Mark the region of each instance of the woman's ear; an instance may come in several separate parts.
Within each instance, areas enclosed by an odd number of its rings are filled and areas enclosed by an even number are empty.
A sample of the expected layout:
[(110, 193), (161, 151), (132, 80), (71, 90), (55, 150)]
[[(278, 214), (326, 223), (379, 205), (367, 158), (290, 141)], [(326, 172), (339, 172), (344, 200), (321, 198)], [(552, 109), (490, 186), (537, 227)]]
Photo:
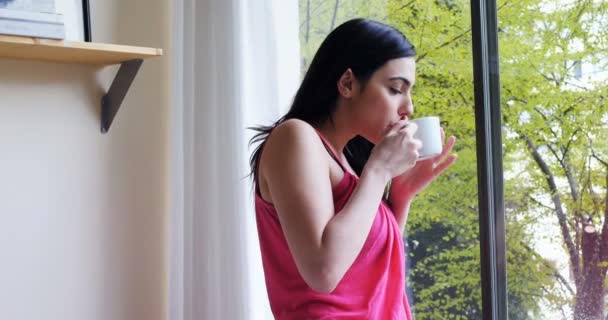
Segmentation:
[(338, 91), (342, 97), (347, 98), (351, 98), (354, 94), (356, 89), (357, 81), (352, 71), (349, 67), (342, 75), (338, 80), (337, 85)]

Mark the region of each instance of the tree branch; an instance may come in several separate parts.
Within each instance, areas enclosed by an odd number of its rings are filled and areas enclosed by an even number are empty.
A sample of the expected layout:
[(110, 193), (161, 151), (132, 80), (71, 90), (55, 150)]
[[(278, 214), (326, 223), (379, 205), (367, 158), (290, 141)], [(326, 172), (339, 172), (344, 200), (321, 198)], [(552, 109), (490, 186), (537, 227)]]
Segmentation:
[(339, 4), (339, 0), (335, 0), (335, 4), (333, 14), (329, 31), (330, 32), (334, 29), (337, 13)]
[(591, 150), (592, 152), (592, 156), (599, 162), (607, 168), (608, 168), (608, 162), (605, 161), (598, 157), (595, 153), (593, 149)]
[(434, 50), (438, 50), (451, 44), (458, 40), (466, 35), (471, 32), (471, 29), (468, 29), (468, 30), (445, 42), (438, 46), (439, 47), (434, 48)]
[[(433, 50), (437, 50), (449, 45), (471, 32), (471, 29), (469, 29), (464, 32), (447, 41), (432, 49)], [(422, 60), (428, 55), (428, 51), (423, 53), (422, 53), (417, 56), (416, 61), (417, 63)]]
[[(467, 35), (471, 32), (471, 31), (470, 27), (469, 29), (465, 31), (451, 39), (447, 41), (432, 49), (433, 50), (438, 50), (444, 47), (448, 46), (456, 41), (461, 38)], [(423, 52), (425, 53), (420, 53), (416, 59), (416, 63), (424, 59), (428, 54), (428, 52)], [(400, 10), (410, 5), (416, 1), (414, 0), (413, 0), (399, 8), (398, 10)], [(499, 11), (509, 4), (510, 1), (505, 1), (505, 3), (498, 8), (497, 11)]]
[(466, 98), (461, 91), (458, 91), (458, 93), (462, 100), (465, 106), (470, 105), (472, 104), (470, 103), (469, 102)]
[(550, 169), (538, 151), (537, 148), (532, 141), (526, 134), (522, 137), (526, 142), (529, 150), (538, 166), (539, 166), (545, 177), (551, 193), (551, 197), (555, 207), (555, 212), (557, 216), (563, 239), (568, 251), (570, 258), (570, 262), (577, 287), (580, 282), (581, 284), (582, 276), (580, 266), (580, 258), (579, 254), (576, 250), (574, 243), (570, 234), (566, 216), (562, 208), (562, 204), (559, 192), (556, 185), (554, 177)]
[[(549, 121), (548, 117), (537, 107), (535, 107), (534, 110), (539, 114), (540, 114), (543, 119), (547, 122)], [(548, 129), (556, 140), (559, 140), (557, 133), (549, 126), (548, 125)], [(559, 157), (556, 156), (558, 159), (559, 161)]]
[(305, 39), (305, 43), (307, 43), (309, 42), (310, 24), (310, 0), (307, 0), (306, 17), (305, 24), (306, 22)]
[(398, 11), (408, 7), (414, 3), (416, 2), (416, 0), (412, 0), (401, 7), (396, 10)]
[(564, 155), (565, 158), (570, 149), (570, 147), (575, 138), (577, 134), (581, 129), (582, 128), (577, 128), (570, 137), (568, 142), (566, 146), (563, 151)]
[(555, 208), (548, 206), (542, 203), (531, 195), (528, 195), (529, 198), (538, 205), (547, 209), (552, 210), (550, 211), (555, 211)]
[(547, 260), (543, 257), (528, 245), (528, 244), (521, 242), (521, 245), (528, 251), (543, 263), (544, 266), (551, 270), (552, 275), (556, 277), (567, 289), (571, 295), (575, 296), (577, 294), (574, 290), (570, 285), (567, 280), (556, 268), (546, 261)]
[[(317, 10), (320, 9), (325, 2), (321, 1), (320, 1), (316, 7), (311, 11), (311, 15), (316, 13)], [(305, 25), (308, 22), (306, 21), (305, 21), (300, 24), (299, 29), (302, 29)]]
[(563, 158), (559, 156), (557, 152), (551, 145), (552, 144), (546, 144), (547, 147), (551, 152), (559, 163), (563, 166), (562, 159)]
[[(570, 144), (573, 140), (580, 128), (573, 133), (568, 142), (567, 147), (563, 148), (562, 146), (562, 158), (559, 162), (566, 175), (574, 205), (574, 210), (573, 214), (575, 218), (575, 237), (577, 243), (576, 248), (577, 250), (579, 248), (578, 243), (579, 229), (576, 221), (576, 217), (579, 217), (581, 213), (581, 204), (579, 201), (580, 199), (579, 186), (574, 176), (570, 158), (568, 154)], [(575, 252), (579, 252), (578, 250)]]

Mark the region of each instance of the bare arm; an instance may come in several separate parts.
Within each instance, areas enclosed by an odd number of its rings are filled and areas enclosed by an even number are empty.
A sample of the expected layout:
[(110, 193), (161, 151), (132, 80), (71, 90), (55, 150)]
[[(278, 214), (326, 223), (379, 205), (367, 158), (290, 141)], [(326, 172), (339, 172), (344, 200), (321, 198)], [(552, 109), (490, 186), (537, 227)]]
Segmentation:
[(398, 224), (401, 231), (404, 232), (407, 223), (407, 219), (412, 201), (414, 196), (410, 194), (396, 194), (395, 188), (391, 190), (389, 197), (389, 201), (391, 205), (391, 209), (394, 214)]
[[(333, 203), (328, 161), (325, 150), (316, 133), (309, 125), (293, 119), (277, 127), (267, 142), (261, 164), (269, 190), (291, 252), (300, 273), (308, 285), (316, 291), (327, 293), (333, 291), (360, 252), (370, 230), (386, 184), (393, 174), (394, 163), (403, 162), (401, 158), (393, 161), (383, 160), (382, 156), (387, 156), (386, 152), (379, 155), (380, 160), (368, 162), (362, 173), (359, 183), (349, 200), (340, 212), (335, 213)], [(417, 149), (402, 141), (393, 143), (414, 149), (417, 158)]]

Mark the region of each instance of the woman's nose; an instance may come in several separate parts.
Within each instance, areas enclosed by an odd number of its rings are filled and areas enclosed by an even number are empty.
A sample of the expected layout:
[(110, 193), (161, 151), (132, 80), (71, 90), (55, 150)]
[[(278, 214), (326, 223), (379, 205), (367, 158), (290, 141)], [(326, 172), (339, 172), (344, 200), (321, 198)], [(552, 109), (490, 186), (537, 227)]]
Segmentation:
[(399, 114), (402, 118), (407, 116), (411, 116), (413, 113), (413, 104), (411, 100), (409, 99), (401, 105), (399, 110)]

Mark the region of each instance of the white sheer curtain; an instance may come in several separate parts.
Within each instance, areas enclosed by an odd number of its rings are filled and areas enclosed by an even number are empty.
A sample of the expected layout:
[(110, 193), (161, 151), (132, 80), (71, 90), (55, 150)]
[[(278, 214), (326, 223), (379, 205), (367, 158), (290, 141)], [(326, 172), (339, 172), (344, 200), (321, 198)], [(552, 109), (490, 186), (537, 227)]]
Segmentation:
[(247, 144), (251, 136), (246, 127), (259, 124), (268, 124), (279, 116), (288, 105), (299, 82), (298, 0), (173, 0), (174, 7), (172, 31), (173, 37), (173, 92), (171, 174), (171, 201), (169, 283), (169, 320), (217, 319), (271, 319), (265, 290), (258, 243), (250, 180), (246, 177), (249, 171), (247, 160), (250, 153)]

